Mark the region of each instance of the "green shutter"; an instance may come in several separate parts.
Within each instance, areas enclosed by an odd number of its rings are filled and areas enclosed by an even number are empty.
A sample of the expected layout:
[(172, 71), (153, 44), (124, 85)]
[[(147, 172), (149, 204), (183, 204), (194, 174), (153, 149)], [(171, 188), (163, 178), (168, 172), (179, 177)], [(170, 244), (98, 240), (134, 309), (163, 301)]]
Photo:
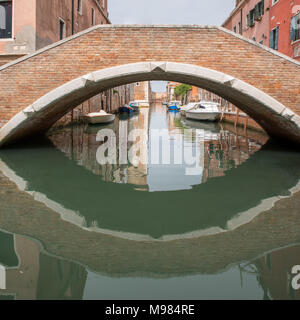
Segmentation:
[(296, 18), (295, 20), (296, 17), (292, 17), (291, 19), (290, 30), (290, 39), (291, 41), (295, 41), (296, 36), (296, 32), (295, 34), (296, 30), (295, 26), (296, 22)]
[(254, 9), (254, 20), (257, 20), (259, 16), (259, 6), (257, 3)]
[(274, 49), (274, 34), (273, 29), (270, 33), (270, 48)]
[(278, 46), (279, 34), (279, 27), (276, 27), (276, 31), (275, 44), (275, 50), (278, 50)]

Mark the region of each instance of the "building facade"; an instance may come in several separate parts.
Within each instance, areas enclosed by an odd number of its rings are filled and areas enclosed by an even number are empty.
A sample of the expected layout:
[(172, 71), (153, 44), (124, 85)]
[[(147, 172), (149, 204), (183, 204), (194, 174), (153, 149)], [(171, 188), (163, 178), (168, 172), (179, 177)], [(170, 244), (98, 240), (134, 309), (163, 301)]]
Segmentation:
[(107, 0), (32, 0), (0, 0), (0, 55), (20, 55), (29, 54), (44, 47), (71, 35), (86, 29), (97, 24), (105, 24), (110, 23), (108, 16)]
[[(108, 9), (108, 0), (8, 0), (0, 0), (0, 66), (23, 56), (29, 54), (58, 41), (96, 25), (103, 24), (110, 24)], [(133, 85), (126, 85), (120, 87), (105, 91), (82, 104), (59, 121), (59, 124), (72, 121), (79, 121), (83, 115), (89, 112), (95, 112), (101, 109), (112, 112), (116, 111), (121, 104), (128, 103), (133, 97)]]
[(134, 95), (133, 100), (142, 101), (149, 103), (151, 102), (151, 96), (152, 91), (151, 89), (151, 85), (149, 81), (144, 81), (146, 82), (138, 82), (134, 84)]
[(235, 8), (222, 26), (247, 38), (278, 51), (288, 56), (297, 60), (300, 60), (300, 0), (236, 0)]

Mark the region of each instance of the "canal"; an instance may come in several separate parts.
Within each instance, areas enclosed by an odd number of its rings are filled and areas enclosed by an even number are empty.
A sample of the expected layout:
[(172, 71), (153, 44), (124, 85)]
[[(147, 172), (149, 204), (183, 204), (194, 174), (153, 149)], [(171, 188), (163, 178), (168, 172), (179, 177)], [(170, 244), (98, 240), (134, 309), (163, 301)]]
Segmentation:
[(262, 132), (235, 127), (227, 123), (211, 123), (188, 121), (178, 113), (169, 112), (159, 103), (130, 116), (119, 115), (112, 124), (90, 126), (83, 124), (53, 128), (46, 137), (24, 145), (0, 150), (0, 299), (300, 299), (300, 294), (293, 285), (293, 267), (300, 264), (300, 156), (299, 152), (276, 145)]

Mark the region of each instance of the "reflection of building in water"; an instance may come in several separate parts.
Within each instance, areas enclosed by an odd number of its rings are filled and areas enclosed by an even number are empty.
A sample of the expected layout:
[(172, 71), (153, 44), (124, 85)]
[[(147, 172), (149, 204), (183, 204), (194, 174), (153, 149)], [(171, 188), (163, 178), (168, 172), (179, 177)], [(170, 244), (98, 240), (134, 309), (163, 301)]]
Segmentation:
[[(133, 165), (128, 161), (128, 149), (137, 146), (140, 150), (137, 155), (142, 153), (147, 155), (148, 141), (148, 137), (149, 109), (143, 107), (138, 114), (130, 118), (118, 119), (115, 123), (105, 126), (76, 126), (72, 128), (64, 128), (61, 133), (58, 129), (49, 137), (55, 146), (66, 154), (70, 159), (75, 160), (78, 164), (83, 166), (97, 175), (100, 175), (104, 181), (119, 183), (128, 183), (145, 187), (147, 184), (147, 158), (144, 163), (140, 163)], [(116, 139), (116, 145), (117, 163), (112, 163), (100, 164), (97, 160), (97, 151), (102, 142), (96, 140), (98, 132), (103, 129), (111, 129), (115, 133)], [(127, 141), (129, 134), (132, 129), (138, 130), (137, 135), (141, 134), (139, 139), (135, 136), (130, 137), (134, 142)], [(120, 158), (123, 160), (119, 163)]]
[[(225, 129), (217, 124), (213, 123), (198, 122), (186, 120), (183, 122), (179, 120), (176, 114), (172, 117), (168, 116), (168, 122), (171, 129), (170, 134), (176, 136), (176, 132), (181, 131), (181, 132), (185, 131), (185, 140), (196, 141), (197, 145), (196, 147), (200, 156), (198, 166), (203, 168), (202, 183), (204, 183), (211, 178), (225, 176), (225, 171), (236, 167), (240, 165), (248, 159), (253, 154), (259, 150), (266, 141), (267, 138), (254, 133), (247, 137), (247, 133), (241, 130), (234, 133)], [(190, 128), (195, 128), (192, 133), (188, 134), (187, 129)]]
[(0, 290), (0, 299), (12, 298), (20, 300), (47, 299), (82, 299), (86, 281), (87, 273), (85, 269), (77, 264), (46, 255), (40, 252), (39, 245), (32, 240), (16, 235), (12, 237), (14, 244), (14, 250), (8, 250), (0, 256), (0, 263), (13, 259), (15, 255), (19, 258), (16, 265), (6, 267), (6, 290)]
[[(123, 153), (127, 155), (128, 148), (137, 148), (137, 156), (143, 156), (144, 161), (136, 163), (133, 165), (127, 161), (127, 164), (123, 165), (120, 165), (118, 169), (114, 171), (115, 182), (120, 183), (127, 183), (139, 186), (146, 186), (147, 184), (148, 158), (147, 160), (148, 140), (149, 109), (142, 108), (138, 116), (128, 120), (119, 121), (119, 131), (118, 138), (119, 136), (118, 148), (124, 148)], [(128, 135), (131, 133), (136, 133), (129, 137), (131, 141), (128, 141)]]
[[(64, 128), (61, 132), (57, 130), (49, 137), (56, 147), (65, 153), (70, 158), (94, 173), (101, 176), (104, 181), (119, 183), (127, 183), (138, 186), (142, 186), (143, 190), (148, 187), (148, 157), (153, 155), (148, 154), (150, 119), (157, 122), (157, 117), (161, 117), (162, 122), (158, 121), (158, 129), (165, 125), (167, 138), (174, 147), (171, 152), (180, 152), (184, 149), (185, 154), (181, 155), (174, 154), (174, 158), (183, 160), (179, 163), (185, 165), (186, 155), (186, 147), (196, 149), (198, 157), (196, 165), (197, 170), (190, 174), (195, 175), (197, 171), (202, 177), (202, 184), (210, 178), (223, 176), (226, 170), (236, 167), (244, 162), (266, 142), (267, 138), (257, 133), (248, 136), (247, 132), (235, 128), (235, 133), (226, 129), (224, 124), (221, 127), (217, 124), (186, 120), (182, 120), (179, 113), (167, 112), (165, 107), (160, 104), (156, 104), (149, 109), (142, 108), (138, 114), (128, 118), (117, 118), (115, 123), (104, 126), (78, 126), (71, 128)], [(96, 139), (98, 133), (104, 129), (109, 129), (116, 138), (116, 163), (100, 164), (97, 151), (102, 143)], [(137, 163), (132, 162), (130, 156), (131, 149), (142, 159)]]
[(300, 246), (294, 246), (287, 248), (281, 249), (270, 253), (261, 258), (257, 259), (253, 264), (256, 269), (258, 276), (257, 278), (262, 287), (264, 291), (264, 298), (267, 299), (285, 300), (290, 299), (300, 300), (300, 290), (293, 289), (292, 284), (292, 280), (296, 275), (292, 274), (292, 268), (297, 265), (300, 265)]
[(222, 130), (218, 135), (218, 139), (212, 139), (204, 141), (204, 166), (203, 177), (202, 182), (206, 182), (209, 178), (216, 177), (225, 176), (225, 171), (236, 167), (240, 165), (244, 162), (249, 159), (249, 157), (260, 149), (262, 145), (244, 136), (235, 135), (227, 131)]

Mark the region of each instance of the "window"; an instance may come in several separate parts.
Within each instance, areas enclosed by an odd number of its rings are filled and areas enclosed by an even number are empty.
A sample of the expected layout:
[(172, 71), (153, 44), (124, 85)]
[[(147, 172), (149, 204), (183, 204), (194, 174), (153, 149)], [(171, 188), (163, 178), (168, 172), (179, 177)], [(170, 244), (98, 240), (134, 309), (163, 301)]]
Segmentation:
[(291, 41), (296, 41), (300, 39), (300, 13), (297, 14), (297, 15), (291, 18), (290, 33), (290, 37)]
[(61, 40), (65, 38), (66, 36), (66, 25), (64, 21), (65, 20), (59, 19), (59, 39)]
[(279, 0), (272, 0), (272, 5), (276, 4)]
[(237, 29), (236, 26), (234, 26), (233, 30), (236, 34)]
[(255, 21), (259, 21), (261, 20), (263, 15), (264, 15), (264, 0), (258, 2), (252, 10), (251, 9), (249, 13), (247, 16), (247, 27), (251, 27), (254, 26), (255, 22)]
[(77, 0), (77, 10), (79, 14), (82, 14), (82, 0)]
[(255, 13), (255, 9), (252, 9), (248, 15), (247, 16), (247, 26), (250, 27), (254, 26), (254, 19)]
[(91, 23), (93, 27), (95, 24), (95, 11), (92, 7), (91, 12)]
[(253, 37), (252, 40), (255, 41), (256, 41), (256, 37)]
[(0, 38), (12, 38), (12, 1), (1, 1), (0, 4)]
[(262, 45), (264, 44), (264, 41), (262, 40), (258, 43)]
[(255, 20), (261, 20), (261, 18), (264, 14), (264, 1), (261, 1), (256, 5), (254, 11), (255, 9)]
[(242, 26), (240, 21), (238, 24), (239, 34), (242, 34)]
[(294, 49), (294, 58), (299, 57), (300, 57), (300, 46), (296, 47)]
[(138, 82), (137, 81), (136, 86), (140, 86), (140, 83)]
[(270, 38), (270, 48), (277, 50), (278, 50), (278, 45), (279, 31), (279, 27), (277, 27), (272, 30), (271, 29)]

